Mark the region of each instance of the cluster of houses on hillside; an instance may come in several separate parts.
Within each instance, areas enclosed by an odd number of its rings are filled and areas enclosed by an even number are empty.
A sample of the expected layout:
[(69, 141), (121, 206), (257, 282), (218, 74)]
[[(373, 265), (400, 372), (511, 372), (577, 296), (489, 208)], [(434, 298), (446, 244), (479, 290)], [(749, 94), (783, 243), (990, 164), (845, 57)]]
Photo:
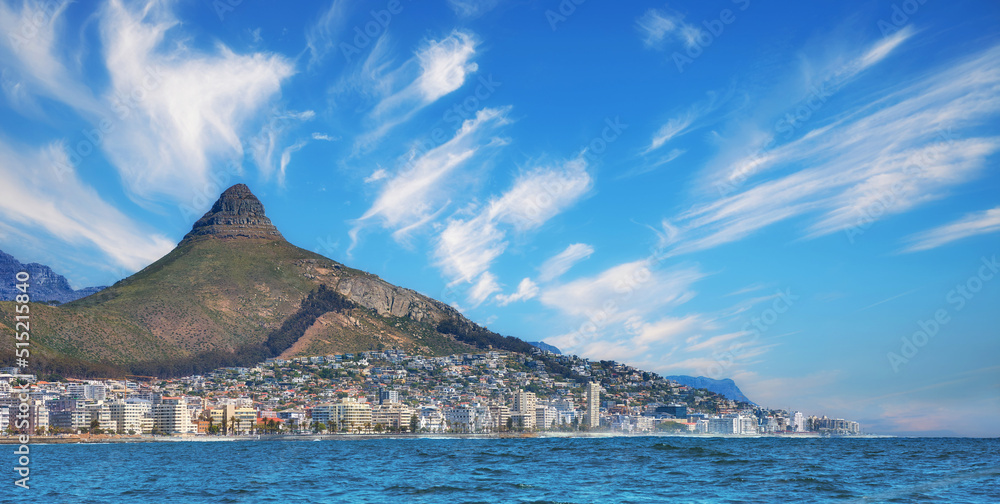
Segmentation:
[[(576, 377), (573, 381), (546, 368), (544, 361), (515, 353), (493, 352), (435, 357), (413, 356), (395, 350), (269, 361), (252, 368), (224, 368), (213, 373), (170, 380), (75, 380), (41, 381), (14, 368), (0, 368), (0, 432), (28, 431), (47, 434), (194, 435), (235, 435), (285, 433), (494, 433), (556, 430), (567, 431), (607, 431), (636, 434), (661, 432), (736, 435), (824, 433), (838, 435), (860, 434), (858, 422), (822, 417), (807, 417), (801, 413), (768, 410), (689, 387), (611, 361), (593, 362), (573, 356), (559, 356), (553, 361)], [(17, 385), (29, 383), (28, 392)]]

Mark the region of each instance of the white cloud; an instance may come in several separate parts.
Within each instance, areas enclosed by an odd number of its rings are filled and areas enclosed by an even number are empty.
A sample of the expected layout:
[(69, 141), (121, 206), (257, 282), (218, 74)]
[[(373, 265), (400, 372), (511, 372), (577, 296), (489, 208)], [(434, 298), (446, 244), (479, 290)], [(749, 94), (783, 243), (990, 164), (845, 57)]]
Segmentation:
[[(839, 231), (855, 235), (878, 220), (910, 210), (926, 202), (946, 196), (950, 187), (973, 180), (983, 172), (987, 158), (1000, 149), (1000, 137), (974, 137), (972, 129), (1000, 113), (1000, 48), (994, 47), (950, 68), (943, 69), (907, 87), (895, 91), (870, 104), (850, 110), (832, 124), (769, 151), (764, 162), (755, 165), (754, 175), (781, 168), (790, 173), (747, 187), (741, 191), (692, 208), (673, 220), (681, 225), (686, 241), (678, 244), (672, 253), (693, 252), (738, 240), (770, 225), (806, 213), (820, 214), (808, 227), (806, 236), (812, 238)], [(749, 162), (744, 160), (734, 164), (734, 172)]]
[(636, 335), (633, 341), (642, 345), (648, 345), (654, 343), (660, 343), (671, 342), (689, 334), (693, 330), (699, 328), (703, 323), (700, 317), (696, 315), (690, 315), (683, 317), (668, 317), (660, 319), (650, 323), (643, 323), (635, 329)]
[(586, 169), (587, 165), (582, 157), (564, 163), (562, 166), (538, 168), (524, 173), (517, 178), (513, 187), (498, 199), (490, 203), (488, 211), (493, 218), (513, 225), (516, 230), (523, 231), (536, 228), (563, 211), (580, 199), (592, 187), (592, 180)]
[(687, 131), (694, 121), (696, 117), (693, 112), (689, 111), (680, 116), (672, 118), (655, 132), (647, 152), (657, 149), (673, 138)]
[(306, 145), (306, 141), (299, 141), (294, 144), (284, 149), (282, 152), (280, 160), (280, 166), (278, 176), (278, 184), (284, 185), (286, 174), (287, 165), (290, 163), (292, 154), (298, 151)]
[(506, 249), (505, 233), (497, 228), (497, 222), (493, 220), (488, 212), (483, 212), (470, 219), (452, 218), (438, 237), (435, 252), (436, 261), (451, 282), (471, 282), (488, 270), (493, 261), (501, 255)]
[(506, 229), (522, 232), (537, 228), (578, 201), (591, 186), (591, 179), (586, 170), (586, 164), (581, 158), (566, 162), (561, 166), (538, 168), (525, 172), (516, 179), (511, 189), (479, 208), (472, 217), (457, 215), (450, 219), (438, 238), (435, 255), (438, 264), (452, 283), (469, 282), (489, 269), (494, 260), (501, 256), (508, 246)]
[(172, 240), (138, 224), (105, 200), (90, 186), (80, 179), (62, 143), (54, 143), (37, 151), (26, 153), (31, 150), (0, 143), (0, 208), (7, 225), (33, 236), (43, 231), (71, 245), (96, 249), (118, 267), (133, 272), (144, 267), (169, 252), (175, 244)]
[[(111, 0), (101, 14), (100, 30), (111, 87), (105, 97), (117, 114), (122, 124), (106, 135), (105, 149), (130, 191), (141, 196), (159, 193), (182, 199), (209, 183), (209, 171), (216, 162), (243, 158), (241, 134), (263, 105), (280, 92), (282, 81), (294, 73), (291, 63), (281, 56), (264, 54), (240, 55), (221, 45), (211, 54), (197, 53), (181, 44), (169, 44), (167, 34), (180, 24), (164, 5), (152, 2), (138, 6), (126, 6), (119, 0)], [(123, 104), (114, 104), (117, 96), (136, 97)]]
[(477, 64), (471, 61), (476, 51), (476, 41), (470, 33), (456, 31), (447, 37), (439, 41), (430, 41), (426, 47), (417, 53), (422, 72), (416, 83), (422, 93), (425, 102), (432, 102), (443, 96), (456, 90), (463, 85), (468, 74), (477, 70)]
[[(688, 287), (705, 276), (693, 267), (669, 270), (653, 268), (649, 261), (639, 260), (614, 266), (594, 276), (579, 279), (546, 289), (541, 298), (543, 303), (571, 315), (589, 316), (594, 312), (604, 312), (600, 317), (608, 322), (623, 321), (634, 315), (650, 313), (666, 305), (683, 303), (695, 295)], [(614, 308), (605, 308), (609, 300)]]
[[(735, 94), (735, 88), (730, 88), (725, 94), (713, 91), (707, 92), (707, 98), (690, 106), (686, 110), (671, 118), (658, 129), (654, 134), (649, 145), (642, 154), (647, 154), (660, 148), (667, 144), (673, 139), (688, 133), (698, 127), (703, 127), (705, 122), (702, 118), (726, 105)], [(674, 148), (666, 157), (657, 162), (657, 165), (667, 163), (677, 157), (684, 152)]]
[(62, 42), (59, 30), (64, 24), (63, 16), (71, 1), (58, 2), (24, 1), (16, 12), (5, 2), (0, 2), (0, 29), (5, 34), (0, 40), (0, 62), (4, 64), (5, 90), (15, 107), (22, 109), (33, 108), (32, 98), (37, 95), (55, 99), (90, 114), (97, 114), (105, 111), (92, 92), (82, 84), (82, 80), (68, 70), (58, 49)]
[(672, 162), (688, 151), (674, 148), (664, 155), (654, 160), (638, 165), (615, 178), (617, 179), (624, 179), (648, 173)]
[(412, 152), (410, 161), (386, 182), (375, 202), (356, 222), (351, 232), (352, 242), (356, 244), (359, 231), (370, 221), (378, 221), (383, 228), (393, 230), (397, 240), (405, 237), (407, 233), (426, 223), (446, 206), (456, 170), (475, 155), (483, 145), (483, 139), (496, 128), (508, 123), (506, 116), (509, 108), (479, 110), (473, 119), (468, 119), (448, 142), (422, 153)]
[(595, 275), (545, 289), (539, 298), (542, 303), (563, 313), (575, 328), (572, 332), (557, 337), (549, 342), (559, 347), (571, 350), (584, 348), (589, 342), (619, 340), (627, 344), (647, 347), (651, 341), (662, 338), (664, 327), (658, 327), (656, 320), (662, 321), (664, 313), (685, 303), (696, 295), (691, 286), (705, 275), (694, 267), (657, 268), (648, 260), (639, 260), (615, 266)]
[(913, 235), (907, 240), (912, 243), (906, 248), (904, 252), (912, 252), (931, 249), (968, 237), (1000, 231), (1000, 206), (986, 210), (968, 214), (956, 221)]
[(696, 44), (694, 40), (700, 31), (696, 26), (686, 23), (681, 15), (662, 9), (649, 9), (636, 20), (636, 28), (647, 48), (663, 49), (665, 42), (677, 39), (684, 43), (686, 47), (691, 47)]
[(449, 5), (458, 16), (465, 18), (473, 18), (478, 17), (495, 8), (500, 2), (500, 0), (447, 0)]
[(378, 181), (384, 179), (388, 177), (388, 172), (382, 168), (378, 168), (368, 176), (364, 180), (365, 183), (370, 183)]
[(507, 295), (498, 294), (495, 298), (500, 306), (505, 306), (514, 302), (529, 300), (535, 298), (539, 292), (538, 286), (529, 278), (523, 278), (519, 284), (517, 289), (514, 293)]
[(314, 111), (308, 110), (303, 112), (285, 111), (272, 113), (269, 119), (262, 127), (260, 131), (246, 142), (252, 157), (260, 172), (266, 178), (270, 178), (277, 170), (279, 173), (279, 183), (283, 182), (283, 173), (282, 160), (285, 149), (280, 148), (282, 136), (289, 130), (293, 123), (311, 120), (315, 115)]
[(386, 74), (379, 67), (368, 75), (381, 83), (380, 87), (369, 90), (385, 94), (373, 108), (369, 117), (374, 129), (359, 137), (355, 144), (356, 150), (369, 149), (394, 128), (410, 119), (418, 112), (428, 105), (460, 88), (470, 74), (476, 71), (478, 67), (472, 60), (476, 53), (477, 41), (473, 33), (457, 30), (440, 40), (429, 40), (407, 61), (398, 68)]
[(488, 272), (484, 272), (479, 277), (479, 279), (468, 292), (469, 301), (473, 304), (473, 307), (478, 306), (493, 294), (501, 290), (496, 280), (495, 276)]
[(25, 33), (24, 26), (38, 31), (23, 42), (7, 36), (0, 57), (30, 87), (22, 89), (17, 83), (6, 87), (12, 91), (31, 88), (31, 92), (63, 102), (96, 127), (88, 130), (89, 150), (101, 149), (119, 172), (127, 189), (140, 200), (158, 194), (185, 201), (209, 184), (209, 171), (215, 163), (242, 159), (243, 149), (240, 135), (261, 106), (278, 93), (283, 80), (292, 74), (292, 65), (282, 57), (260, 53), (240, 56), (221, 44), (211, 53), (196, 52), (184, 44), (180, 27), (166, 3), (152, 2), (126, 5), (119, 0), (109, 0), (96, 15), (102, 48), (92, 51), (102, 56), (108, 76), (108, 88), (99, 94), (86, 87), (77, 63), (67, 64), (68, 56), (55, 50), (63, 42), (58, 34), (65, 3), (50, 10), (47, 3), (25, 2), (20, 12), (13, 12), (5, 3), (0, 5), (0, 25), (14, 33)]
[(306, 44), (310, 54), (309, 63), (310, 68), (322, 62), (328, 53), (336, 49), (337, 39), (343, 31), (347, 19), (348, 3), (342, 0), (333, 0), (330, 5), (319, 17), (316, 22), (306, 30)]
[(557, 278), (566, 272), (575, 264), (589, 257), (593, 254), (594, 250), (592, 246), (581, 243), (576, 243), (570, 245), (560, 253), (550, 258), (543, 263), (539, 269), (540, 273), (538, 278), (540, 282), (547, 282)]
[(326, 141), (331, 142), (339, 140), (339, 137), (333, 137), (327, 134), (317, 132), (313, 132), (311, 136), (315, 140)]

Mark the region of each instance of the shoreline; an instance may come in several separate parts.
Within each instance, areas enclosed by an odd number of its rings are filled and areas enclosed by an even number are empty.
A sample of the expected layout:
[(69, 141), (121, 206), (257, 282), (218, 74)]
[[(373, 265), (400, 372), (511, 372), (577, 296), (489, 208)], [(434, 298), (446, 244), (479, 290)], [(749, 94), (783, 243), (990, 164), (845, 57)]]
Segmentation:
[[(898, 438), (898, 436), (872, 434), (851, 436), (826, 436), (816, 433), (765, 435), (672, 434), (645, 433), (635, 434), (607, 432), (579, 433), (541, 432), (516, 434), (498, 433), (465, 434), (461, 433), (432, 433), (391, 435), (377, 434), (295, 434), (224, 436), (192, 435), (162, 436), (143, 435), (137, 436), (92, 436), (82, 437), (78, 435), (62, 436), (31, 436), (29, 444), (96, 444), (198, 442), (253, 442), (276, 441), (301, 442), (324, 441), (348, 441), (382, 439), (407, 440), (434, 439), (543, 439), (640, 437), (682, 439), (750, 439), (763, 438), (786, 439), (875, 439)], [(16, 436), (1, 436), (0, 445), (8, 445), (21, 444)]]

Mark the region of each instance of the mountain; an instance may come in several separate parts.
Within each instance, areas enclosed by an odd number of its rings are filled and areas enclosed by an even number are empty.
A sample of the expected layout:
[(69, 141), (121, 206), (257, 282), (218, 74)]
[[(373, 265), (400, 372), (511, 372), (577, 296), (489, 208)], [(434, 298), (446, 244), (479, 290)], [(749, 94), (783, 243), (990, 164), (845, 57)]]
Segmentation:
[(557, 354), (561, 354), (560, 349), (554, 346), (541, 341), (536, 342), (527, 342), (531, 345), (542, 350), (548, 351)]
[(12, 256), (0, 250), (0, 278), (5, 279), (0, 286), (0, 301), (13, 301), (20, 292), (15, 286), (13, 282), (6, 279), (14, 279), (17, 272), (26, 271), (30, 274), (29, 291), (31, 299), (38, 302), (58, 301), (60, 303), (65, 303), (88, 296), (105, 288), (106, 287), (89, 287), (76, 290), (71, 288), (65, 277), (56, 273), (48, 266), (37, 263), (23, 264)]
[[(31, 368), (71, 375), (99, 375), (130, 374), (172, 376), (202, 372), (221, 366), (244, 365), (269, 357), (340, 353), (389, 348), (431, 355), (462, 353), (490, 347), (531, 353), (531, 347), (522, 341), (492, 333), (467, 320), (452, 307), (411, 290), (392, 285), (379, 278), (288, 243), (266, 215), (263, 206), (246, 185), (231, 186), (170, 253), (140, 271), (91, 296), (59, 306), (31, 305)], [(0, 302), (0, 362), (13, 363), (14, 302)]]
[(755, 404), (745, 396), (732, 379), (713, 379), (705, 377), (694, 377), (683, 375), (677, 375), (673, 376), (666, 376), (665, 378), (676, 382), (682, 385), (698, 389), (705, 389), (723, 396), (734, 401)]

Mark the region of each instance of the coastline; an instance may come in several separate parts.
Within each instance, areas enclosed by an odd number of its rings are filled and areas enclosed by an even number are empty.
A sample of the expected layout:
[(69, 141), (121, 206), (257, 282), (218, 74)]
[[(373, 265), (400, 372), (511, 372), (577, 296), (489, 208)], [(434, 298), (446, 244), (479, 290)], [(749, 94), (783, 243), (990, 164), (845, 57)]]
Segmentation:
[[(78, 435), (52, 436), (32, 436), (29, 444), (85, 444), (187, 442), (239, 442), (272, 441), (308, 442), (313, 441), (346, 441), (384, 439), (407, 440), (430, 439), (512, 439), (581, 438), (636, 438), (640, 437), (682, 439), (743, 439), (764, 438), (787, 439), (872, 439), (897, 438), (897, 436), (869, 434), (852, 436), (827, 436), (816, 433), (804, 433), (769, 435), (672, 434), (650, 433), (633, 434), (616, 432), (569, 433), (564, 432), (538, 432), (513, 434), (503, 433), (431, 433), (388, 435), (384, 434), (292, 434), (223, 436), (193, 435), (163, 436), (141, 435), (134, 436)], [(0, 445), (9, 445), (20, 444), (16, 436), (1, 436)]]

